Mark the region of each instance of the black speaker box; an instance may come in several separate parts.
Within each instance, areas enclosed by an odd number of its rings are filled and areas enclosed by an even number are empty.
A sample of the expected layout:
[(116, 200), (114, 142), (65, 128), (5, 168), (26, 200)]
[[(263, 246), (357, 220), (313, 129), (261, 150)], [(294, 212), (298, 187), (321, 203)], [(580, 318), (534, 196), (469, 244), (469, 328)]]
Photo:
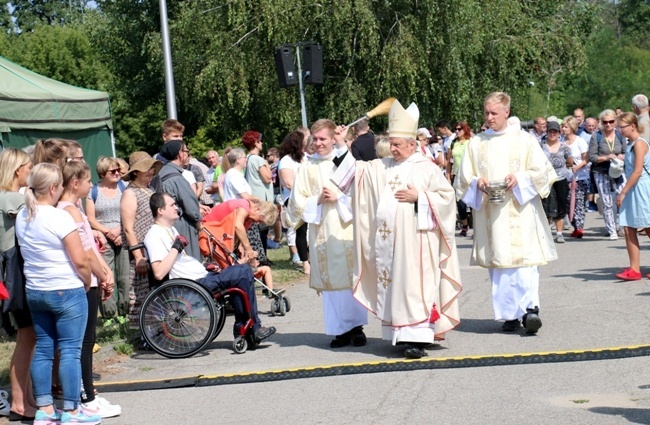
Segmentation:
[(274, 53), (276, 71), (278, 75), (279, 83), (280, 87), (287, 87), (298, 83), (294, 62), (294, 56), (290, 47), (277, 47)]
[(303, 65), (305, 78), (304, 80), (305, 84), (323, 84), (323, 58), (321, 45), (317, 44), (309, 44), (304, 46), (303, 53)]

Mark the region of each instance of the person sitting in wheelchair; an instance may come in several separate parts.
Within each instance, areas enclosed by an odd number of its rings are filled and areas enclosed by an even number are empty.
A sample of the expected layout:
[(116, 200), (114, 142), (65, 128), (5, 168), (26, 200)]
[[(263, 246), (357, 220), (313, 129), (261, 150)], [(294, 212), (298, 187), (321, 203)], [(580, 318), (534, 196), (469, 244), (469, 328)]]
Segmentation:
[[(154, 223), (145, 238), (144, 242), (155, 280), (164, 280), (168, 274), (170, 279), (181, 278), (193, 280), (201, 284), (213, 292), (228, 288), (236, 287), (242, 289), (248, 296), (250, 304), (250, 316), (255, 323), (253, 333), (256, 344), (277, 332), (275, 327), (263, 327), (257, 313), (257, 304), (252, 269), (246, 264), (234, 264), (218, 273), (207, 271), (199, 261), (183, 252), (187, 242), (172, 225), (179, 219), (179, 212), (175, 199), (166, 193), (154, 193), (150, 199), (150, 206), (154, 219)], [(238, 329), (245, 324), (249, 316), (239, 296), (232, 296), (231, 301), (235, 314), (234, 337), (239, 336)]]

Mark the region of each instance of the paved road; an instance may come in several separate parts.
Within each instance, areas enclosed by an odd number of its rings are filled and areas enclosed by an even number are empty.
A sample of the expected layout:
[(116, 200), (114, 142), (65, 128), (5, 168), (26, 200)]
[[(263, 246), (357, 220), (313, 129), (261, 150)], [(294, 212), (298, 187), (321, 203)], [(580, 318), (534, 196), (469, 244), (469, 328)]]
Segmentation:
[[(123, 417), (104, 420), (108, 424), (245, 423), (292, 424), (349, 423), (396, 424), (429, 423), (458, 424), (524, 423), (565, 424), (612, 424), (629, 423), (650, 424), (650, 370), (647, 356), (627, 359), (368, 374), (300, 379), (276, 382), (148, 391), (105, 393), (108, 399), (123, 406)], [(541, 269), (541, 315), (544, 324), (537, 337), (500, 333), (500, 324), (493, 321), (487, 271), (469, 265), (471, 239), (458, 239), (464, 289), (461, 298), (462, 325), (436, 350), (429, 352), (434, 357), (540, 352), (648, 344), (650, 280), (626, 283), (615, 281), (613, 274), (628, 264), (624, 240), (610, 241), (605, 237), (602, 219), (596, 214), (589, 214), (585, 238), (558, 245), (559, 260)], [(275, 370), (300, 367), (401, 359), (401, 350), (381, 340), (379, 322), (372, 319), (367, 329), (369, 340), (367, 347), (332, 350), (323, 331), (321, 301), (304, 281), (287, 289), (294, 308), (286, 317), (263, 317), (264, 323), (278, 327), (278, 334), (258, 350), (235, 356), (230, 349), (230, 321), (214, 343), (191, 359), (171, 360), (149, 353), (140, 354), (112, 366), (104, 381), (127, 381)], [(648, 265), (650, 257), (644, 248), (642, 259)], [(268, 302), (260, 301), (261, 313), (268, 309)]]

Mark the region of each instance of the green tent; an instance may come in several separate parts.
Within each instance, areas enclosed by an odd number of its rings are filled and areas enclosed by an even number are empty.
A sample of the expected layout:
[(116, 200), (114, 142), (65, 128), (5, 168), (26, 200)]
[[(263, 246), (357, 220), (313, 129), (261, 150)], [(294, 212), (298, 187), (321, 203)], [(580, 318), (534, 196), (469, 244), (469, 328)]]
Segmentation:
[(34, 143), (39, 139), (54, 138), (62, 138), (76, 140), (82, 145), (85, 157), (93, 173), (93, 182), (97, 179), (95, 165), (100, 156), (115, 156), (110, 103), (108, 93), (75, 87), (40, 75), (26, 69), (0, 56), (0, 143), (3, 149), (7, 147), (23, 148)]

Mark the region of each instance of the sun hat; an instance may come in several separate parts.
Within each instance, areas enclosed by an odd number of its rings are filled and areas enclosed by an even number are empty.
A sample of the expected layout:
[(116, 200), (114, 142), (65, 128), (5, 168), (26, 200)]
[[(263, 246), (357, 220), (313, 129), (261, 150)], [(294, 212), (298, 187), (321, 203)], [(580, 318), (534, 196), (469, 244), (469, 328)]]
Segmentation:
[(121, 179), (125, 181), (130, 181), (133, 177), (133, 172), (135, 171), (146, 172), (153, 167), (154, 169), (154, 175), (158, 174), (158, 173), (162, 167), (162, 162), (154, 159), (147, 153), (142, 151), (138, 151), (131, 154), (129, 158), (129, 169), (125, 176)]

